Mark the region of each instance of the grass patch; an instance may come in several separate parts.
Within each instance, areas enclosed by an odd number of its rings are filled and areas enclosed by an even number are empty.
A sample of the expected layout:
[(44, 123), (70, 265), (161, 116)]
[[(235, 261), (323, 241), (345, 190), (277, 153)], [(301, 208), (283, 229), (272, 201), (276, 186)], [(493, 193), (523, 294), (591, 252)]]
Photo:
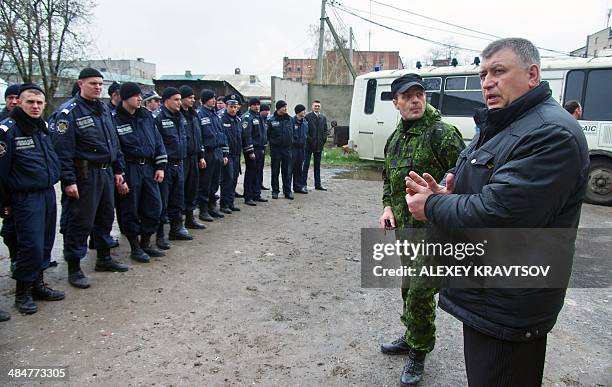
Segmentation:
[[(359, 159), (359, 155), (355, 152), (347, 154), (343, 152), (342, 148), (332, 147), (334, 148), (324, 148), (323, 151), (321, 164), (324, 166), (328, 166), (332, 167), (336, 166), (365, 168), (382, 169), (383, 164), (381, 161), (365, 160)], [(269, 149), (266, 154), (266, 163), (269, 164), (270, 160)], [(313, 162), (311, 159), (311, 166)]]

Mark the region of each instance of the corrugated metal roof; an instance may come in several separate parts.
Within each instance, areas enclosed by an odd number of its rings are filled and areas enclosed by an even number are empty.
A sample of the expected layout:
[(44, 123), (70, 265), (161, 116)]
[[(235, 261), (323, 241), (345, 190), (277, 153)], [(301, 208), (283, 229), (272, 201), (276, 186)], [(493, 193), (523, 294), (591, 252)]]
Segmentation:
[(259, 77), (255, 76), (255, 82), (251, 83), (251, 75), (245, 74), (193, 74), (189, 75), (182, 74), (178, 75), (163, 75), (157, 80), (172, 81), (210, 81), (227, 82), (239, 92), (243, 97), (271, 97), (271, 87), (262, 82)]
[[(105, 71), (101, 71), (105, 82), (111, 82), (116, 81), (121, 83), (124, 82), (133, 82), (138, 83), (144, 85), (154, 86), (153, 80), (144, 78), (133, 77), (123, 74)], [(61, 74), (62, 78), (74, 79), (78, 79), (78, 76), (81, 70), (77, 69), (64, 69)]]

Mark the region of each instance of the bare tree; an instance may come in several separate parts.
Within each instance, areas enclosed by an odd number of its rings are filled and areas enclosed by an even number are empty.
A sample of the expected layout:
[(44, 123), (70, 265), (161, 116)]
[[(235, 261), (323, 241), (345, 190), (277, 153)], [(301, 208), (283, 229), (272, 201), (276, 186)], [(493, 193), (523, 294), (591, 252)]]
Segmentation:
[[(341, 49), (346, 50), (348, 42), (342, 31), (337, 31), (341, 42), (340, 48), (327, 27), (324, 34), (324, 49), (323, 72), (323, 84), (346, 84), (349, 72), (348, 68), (339, 50)], [(307, 31), (309, 36), (312, 36), (313, 46), (306, 50), (306, 54), (316, 58), (318, 55), (320, 25), (315, 24), (310, 24)], [(313, 69), (310, 82), (314, 81), (314, 77), (316, 74), (316, 69)]]
[(48, 110), (52, 109), (54, 104), (53, 97), (58, 87), (62, 71), (69, 66), (72, 61), (79, 59), (88, 42), (79, 29), (89, 17), (94, 4), (87, 0), (2, 0), (0, 4), (0, 59), (0, 74), (17, 74), (23, 82), (39, 82), (45, 91), (49, 102)]

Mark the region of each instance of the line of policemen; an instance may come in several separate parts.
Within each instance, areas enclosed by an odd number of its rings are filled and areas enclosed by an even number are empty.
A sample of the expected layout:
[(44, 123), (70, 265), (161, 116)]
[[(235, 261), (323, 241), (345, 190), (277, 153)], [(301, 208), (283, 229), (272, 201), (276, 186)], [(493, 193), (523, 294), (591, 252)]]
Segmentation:
[[(45, 102), (44, 90), (33, 84), (21, 85), (18, 92), (20, 102), (0, 124), (0, 194), (4, 217), (2, 235), (11, 255), (11, 275), (17, 282), (15, 305), (20, 313), (31, 314), (38, 311), (34, 299), (54, 301), (64, 299), (64, 293), (47, 287), (43, 273), (51, 264), (50, 257), (55, 237), (56, 212), (55, 183), (61, 182), (61, 201), (60, 232), (64, 237), (63, 255), (68, 267), (68, 281), (72, 286), (83, 289), (91, 285), (79, 262), (87, 255), (87, 239), (97, 252), (95, 271), (125, 272), (129, 267), (113, 258), (109, 250), (118, 244), (110, 235), (116, 209), (120, 229), (130, 243), (132, 259), (146, 264), (153, 257), (162, 257), (171, 246), (169, 240), (192, 240), (192, 236), (187, 229), (204, 229), (205, 225), (197, 221), (193, 211), (199, 207), (199, 220), (209, 222), (240, 210), (235, 204), (237, 179), (241, 171), (241, 154), (245, 155), (244, 203), (253, 207), (258, 202), (268, 202), (262, 196), (265, 147), (269, 139), (272, 162), (272, 197), (277, 199), (280, 192), (278, 176), (282, 173), (284, 197), (292, 200), (291, 179), (295, 191), (307, 193), (303, 186), (301, 173), (308, 127), (304, 119), (305, 106), (295, 106), (295, 117), (289, 117), (285, 101), (277, 101), (275, 113), (268, 118), (269, 108), (255, 98), (248, 100), (249, 110), (239, 117), (240, 97), (233, 94), (223, 97), (224, 109), (219, 111), (217, 97), (210, 89), (201, 93), (201, 109), (194, 110), (195, 95), (189, 86), (165, 88), (161, 97), (154, 93), (146, 96), (144, 104), (138, 84), (127, 82), (118, 87), (119, 98), (105, 104), (100, 101), (103, 82), (103, 75), (92, 67), (80, 71), (74, 96), (52, 113), (47, 124), (42, 118)], [(162, 101), (152, 113), (147, 107), (156, 107), (155, 100)], [(163, 225), (170, 223), (167, 238)], [(0, 310), (0, 320), (9, 318)], [(215, 194), (220, 187), (220, 198)], [(156, 234), (155, 244), (150, 240)]]

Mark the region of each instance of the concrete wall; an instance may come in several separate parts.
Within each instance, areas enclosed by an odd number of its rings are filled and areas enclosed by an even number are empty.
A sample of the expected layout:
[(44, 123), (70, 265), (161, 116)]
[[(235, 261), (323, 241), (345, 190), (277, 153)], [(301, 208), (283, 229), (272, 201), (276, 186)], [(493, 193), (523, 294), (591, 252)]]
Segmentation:
[(290, 115), (293, 115), (293, 109), (298, 104), (302, 104), (308, 108), (308, 85), (298, 81), (287, 80), (273, 76), (271, 80), (271, 87), (272, 103), (271, 107), (272, 113), (275, 109), (274, 104), (279, 100), (284, 100), (288, 105), (288, 111)]

